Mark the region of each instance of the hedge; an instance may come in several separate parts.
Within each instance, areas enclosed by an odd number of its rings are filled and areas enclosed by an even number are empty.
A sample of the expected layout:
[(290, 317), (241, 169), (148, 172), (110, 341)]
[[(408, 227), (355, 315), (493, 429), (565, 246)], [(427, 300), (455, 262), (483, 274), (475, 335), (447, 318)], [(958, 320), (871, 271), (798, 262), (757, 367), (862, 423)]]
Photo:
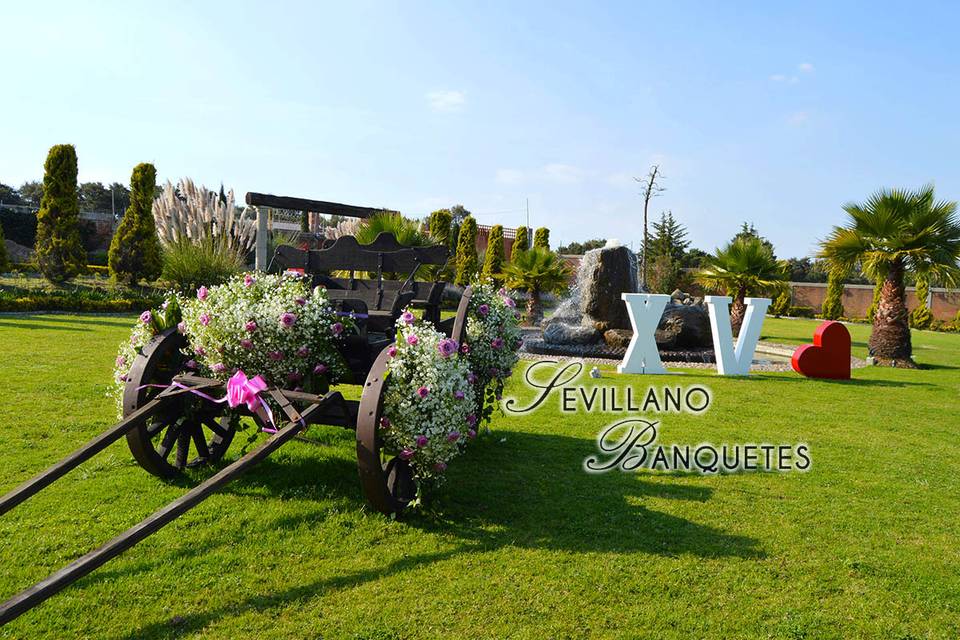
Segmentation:
[(7, 312), (50, 311), (83, 312), (136, 312), (155, 307), (162, 303), (164, 297), (160, 294), (144, 295), (128, 291), (116, 292), (86, 289), (47, 291), (10, 287), (0, 290), (0, 311)]

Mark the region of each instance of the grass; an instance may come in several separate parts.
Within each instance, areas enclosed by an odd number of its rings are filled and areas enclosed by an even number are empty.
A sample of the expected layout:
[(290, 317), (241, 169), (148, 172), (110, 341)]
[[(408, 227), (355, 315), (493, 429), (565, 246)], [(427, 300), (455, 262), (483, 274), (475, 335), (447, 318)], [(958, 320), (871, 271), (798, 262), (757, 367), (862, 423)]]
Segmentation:
[[(351, 432), (316, 426), (310, 433), (323, 445), (293, 442), (228, 488), (98, 571), (0, 630), (0, 638), (431, 638), (436, 637), (541, 638), (628, 637), (687, 638), (956, 638), (960, 632), (960, 457), (960, 335), (915, 332), (915, 352), (924, 370), (860, 369), (849, 382), (813, 381), (783, 372), (730, 380), (692, 369), (670, 379), (612, 374), (583, 384), (649, 385), (702, 383), (713, 389), (715, 405), (704, 415), (665, 416), (660, 438), (666, 442), (807, 442), (814, 467), (806, 474), (747, 474), (716, 476), (633, 474), (586, 475), (580, 463), (595, 450), (594, 437), (615, 416), (559, 414), (553, 401), (528, 417), (496, 417), (491, 435), (482, 436), (456, 464), (428, 511), (396, 522), (370, 512), (360, 495)], [(0, 318), (0, 492), (6, 491), (113, 423), (113, 403), (106, 395), (116, 344), (126, 336), (131, 317), (30, 315)], [(202, 474), (168, 485), (138, 469), (121, 441), (36, 497), (0, 518), (0, 588), (3, 598), (33, 583), (184, 493)], [(766, 320), (763, 337), (779, 343), (808, 342), (817, 321)], [(869, 327), (853, 325), (854, 350), (863, 357)], [(531, 398), (516, 376), (506, 395)], [(229, 457), (237, 456), (245, 438), (237, 438)]]

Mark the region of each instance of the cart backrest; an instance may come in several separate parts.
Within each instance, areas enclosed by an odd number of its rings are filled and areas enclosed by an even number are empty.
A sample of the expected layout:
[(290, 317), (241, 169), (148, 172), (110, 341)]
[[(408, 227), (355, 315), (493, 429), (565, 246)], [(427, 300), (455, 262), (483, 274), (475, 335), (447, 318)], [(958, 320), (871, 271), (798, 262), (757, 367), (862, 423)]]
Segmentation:
[(281, 269), (299, 268), (312, 275), (336, 270), (377, 272), (412, 273), (419, 267), (425, 265), (445, 265), (451, 255), (448, 247), (441, 245), (421, 247), (407, 247), (400, 244), (392, 234), (383, 232), (373, 242), (365, 245), (361, 244), (352, 236), (344, 236), (317, 250), (304, 250), (288, 245), (282, 245), (277, 248), (274, 258), (274, 264)]

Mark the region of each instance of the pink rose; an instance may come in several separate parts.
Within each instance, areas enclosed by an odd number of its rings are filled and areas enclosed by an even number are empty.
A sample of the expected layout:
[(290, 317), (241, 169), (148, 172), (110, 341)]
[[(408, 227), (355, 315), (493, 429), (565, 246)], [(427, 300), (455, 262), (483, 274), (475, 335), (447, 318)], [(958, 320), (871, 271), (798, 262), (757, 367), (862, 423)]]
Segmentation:
[(187, 329), (186, 324), (185, 322), (181, 321), (177, 324), (177, 329), (180, 334), (186, 334)]
[(139, 318), (140, 322), (144, 324), (149, 324), (152, 319), (152, 314), (149, 310), (142, 312)]
[(313, 374), (321, 375), (327, 372), (328, 368), (326, 365), (321, 363), (316, 365), (313, 370)]
[(191, 369), (196, 369), (197, 367), (197, 363), (195, 360), (191, 359), (187, 361), (186, 361), (184, 365), (186, 368)]
[(204, 326), (208, 326), (210, 321), (210, 317), (208, 314), (204, 313), (200, 315), (199, 320), (200, 324)]
[(412, 335), (407, 336), (406, 340), (409, 345), (417, 345), (419, 341), (418, 337), (414, 334), (410, 334)]
[(281, 351), (271, 351), (268, 355), (271, 360), (280, 361), (284, 359), (284, 353)]
[(253, 345), (252, 341), (248, 339), (241, 339), (240, 342), (241, 347), (247, 350), (248, 350), (252, 349)]
[(340, 336), (344, 329), (344, 325), (340, 322), (336, 322), (331, 326), (331, 330), (334, 336)]
[(246, 274), (244, 277), (244, 284), (246, 287), (250, 287), (254, 284), (255, 280), (250, 274)]
[(475, 430), (474, 429), (470, 429), (467, 433), (468, 438), (472, 440), (473, 439), (475, 439), (477, 434)]
[(297, 320), (297, 316), (295, 314), (288, 312), (283, 312), (279, 318), (280, 324), (286, 328), (290, 328), (295, 324)]
[(403, 460), (407, 461), (411, 459), (415, 456), (415, 451), (409, 448), (410, 447), (406, 447), (399, 453), (399, 457)]
[(449, 433), (447, 437), (448, 442), (455, 442), (460, 439), (461, 435), (458, 431), (454, 431), (450, 433)]
[(380, 420), (380, 425), (382, 429), (386, 430), (390, 428), (391, 424), (390, 420), (385, 416), (383, 416)]
[(467, 416), (466, 421), (469, 426), (474, 427), (477, 423), (477, 418), (475, 415), (471, 414)]
[(198, 300), (202, 301), (206, 300), (208, 294), (208, 290), (205, 286), (201, 286), (197, 291), (197, 296)]
[(296, 355), (300, 357), (305, 357), (309, 355), (310, 351), (309, 347), (305, 346), (302, 346), (296, 350)]
[(418, 435), (415, 439), (416, 445), (418, 448), (422, 448), (428, 445), (428, 438), (424, 435)]
[(489, 305), (485, 304), (481, 304), (478, 308), (478, 311), (481, 316), (487, 316), (489, 313)]
[(453, 395), (455, 399), (460, 400), (464, 400), (465, 396), (464, 392), (457, 390), (458, 391), (454, 391)]
[(304, 306), (306, 305), (306, 301), (303, 297), (299, 297), (295, 299), (295, 303), (299, 306)]
[(441, 461), (436, 462), (433, 467), (435, 471), (443, 473), (447, 468), (447, 464)]
[(417, 392), (418, 396), (422, 399), (426, 398), (429, 393), (429, 389), (425, 386), (422, 386), (418, 388)]
[(501, 349), (503, 346), (504, 342), (502, 338), (498, 337), (491, 342), (492, 349)]
[(225, 371), (226, 371), (226, 366), (222, 363), (216, 363), (211, 366), (212, 371), (216, 373), (221, 373)]
[(246, 331), (251, 333), (257, 329), (257, 323), (252, 320), (247, 322), (246, 321), (245, 328)]
[(397, 352), (397, 348), (394, 346), (390, 346), (387, 352), (389, 357), (392, 358), (396, 356)]

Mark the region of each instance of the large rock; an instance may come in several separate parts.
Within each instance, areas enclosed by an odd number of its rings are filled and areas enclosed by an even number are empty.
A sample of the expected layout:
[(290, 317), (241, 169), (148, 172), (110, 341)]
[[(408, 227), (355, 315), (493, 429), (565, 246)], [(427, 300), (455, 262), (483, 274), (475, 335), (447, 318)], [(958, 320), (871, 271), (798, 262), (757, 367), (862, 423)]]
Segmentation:
[(708, 347), (712, 345), (712, 336), (708, 312), (702, 305), (670, 303), (666, 306), (655, 334), (655, 338), (659, 349), (681, 349), (703, 347)]
[(585, 345), (599, 342), (601, 336), (600, 332), (591, 326), (576, 324), (569, 324), (561, 322), (551, 322), (543, 329), (543, 340), (550, 344), (564, 344)]
[(603, 337), (604, 341), (609, 347), (626, 349), (628, 347), (633, 335), (632, 330), (620, 329), (610, 329), (603, 333)]
[(581, 273), (581, 280), (583, 288), (580, 293), (581, 310), (586, 319), (593, 323), (599, 331), (604, 332), (610, 329), (631, 329), (625, 303), (621, 299), (621, 293), (635, 293), (637, 285), (636, 281), (637, 269), (635, 254), (625, 246), (599, 249), (596, 255), (587, 254), (581, 268), (587, 269), (587, 273)]

